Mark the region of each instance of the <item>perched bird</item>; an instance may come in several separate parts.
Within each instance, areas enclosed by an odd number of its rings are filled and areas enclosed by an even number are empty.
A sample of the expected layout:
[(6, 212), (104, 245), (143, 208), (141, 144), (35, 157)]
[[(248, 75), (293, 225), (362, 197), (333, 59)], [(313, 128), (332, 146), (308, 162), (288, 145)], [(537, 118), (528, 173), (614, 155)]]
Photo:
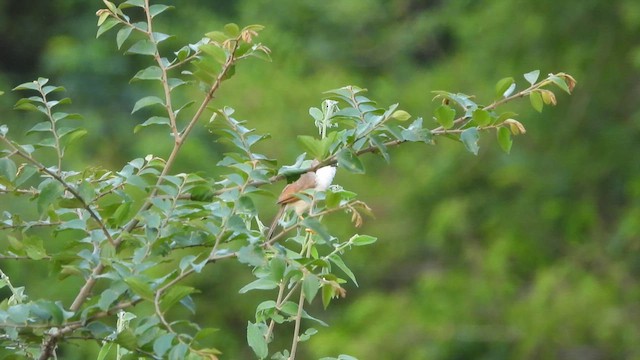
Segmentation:
[[(280, 208), (271, 225), (268, 232), (267, 239), (271, 238), (280, 219), (287, 208), (293, 208), (296, 214), (300, 216), (310, 209), (311, 203), (296, 196), (298, 194), (306, 190), (313, 189), (316, 191), (326, 191), (332, 182), (336, 172), (336, 166), (326, 166), (313, 171), (307, 172), (301, 175), (298, 180), (287, 185), (283, 190), (278, 198), (277, 203)], [(318, 166), (319, 162), (315, 159), (312, 163), (312, 167)]]

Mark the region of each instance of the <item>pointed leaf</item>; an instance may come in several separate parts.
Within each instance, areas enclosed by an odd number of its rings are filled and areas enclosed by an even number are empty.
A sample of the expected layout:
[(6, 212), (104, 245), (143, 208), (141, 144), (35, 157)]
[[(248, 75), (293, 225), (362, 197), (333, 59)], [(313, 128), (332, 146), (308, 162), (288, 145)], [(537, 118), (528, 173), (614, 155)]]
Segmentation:
[(134, 27), (126, 26), (119, 30), (116, 36), (117, 48), (120, 49), (125, 41), (127, 40), (131, 33)]
[(364, 166), (358, 157), (350, 150), (345, 148), (340, 151), (337, 158), (339, 167), (344, 169), (350, 172), (358, 174), (364, 174), (365, 172)]
[(159, 104), (164, 106), (165, 105), (163, 100), (155, 96), (148, 96), (141, 99), (136, 102), (132, 111), (132, 113), (134, 113), (140, 109), (149, 106)]
[(539, 91), (534, 91), (529, 94), (530, 101), (532, 106), (536, 111), (541, 112), (543, 109), (544, 104), (542, 96)]
[(302, 283), (302, 290), (306, 299), (308, 303), (311, 303), (315, 297), (320, 287), (320, 282), (319, 278), (315, 275), (310, 273), (305, 276)]
[(508, 154), (510, 151), (513, 142), (511, 138), (511, 134), (510, 130), (506, 127), (499, 127), (498, 130), (497, 134), (498, 142), (504, 152)]
[(248, 321), (247, 332), (247, 341), (249, 345), (253, 350), (256, 355), (259, 359), (265, 359), (268, 355), (268, 348), (266, 340), (262, 330), (259, 324), (255, 324)]
[(156, 45), (151, 41), (147, 39), (143, 39), (133, 44), (125, 53), (131, 54), (150, 55), (154, 55), (156, 52)]
[(523, 75), (527, 82), (528, 82), (532, 85), (535, 84), (538, 79), (540, 74), (540, 70), (534, 70)]

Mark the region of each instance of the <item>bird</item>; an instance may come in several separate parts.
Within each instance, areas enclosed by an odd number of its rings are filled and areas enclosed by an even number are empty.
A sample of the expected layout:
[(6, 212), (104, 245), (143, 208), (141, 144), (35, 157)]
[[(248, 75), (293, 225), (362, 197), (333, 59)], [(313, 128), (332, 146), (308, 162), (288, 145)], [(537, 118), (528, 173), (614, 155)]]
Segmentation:
[[(326, 191), (331, 184), (336, 173), (336, 167), (330, 165), (319, 168), (314, 171), (310, 171), (303, 174), (295, 181), (285, 186), (278, 198), (277, 203), (280, 207), (269, 229), (267, 240), (271, 239), (280, 219), (287, 208), (293, 208), (296, 214), (300, 216), (310, 209), (311, 203), (297, 196), (297, 195), (306, 190), (313, 189), (316, 191)], [(317, 166), (321, 163), (317, 160), (312, 160), (311, 169)]]

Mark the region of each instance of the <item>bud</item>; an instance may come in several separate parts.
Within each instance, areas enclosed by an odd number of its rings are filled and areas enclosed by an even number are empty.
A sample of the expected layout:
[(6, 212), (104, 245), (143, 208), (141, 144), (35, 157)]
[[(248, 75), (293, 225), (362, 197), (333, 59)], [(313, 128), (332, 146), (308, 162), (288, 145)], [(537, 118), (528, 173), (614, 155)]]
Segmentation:
[(526, 130), (522, 123), (516, 120), (512, 119), (508, 119), (503, 122), (503, 123), (509, 126), (510, 130), (513, 135), (517, 135), (526, 133)]
[(542, 98), (545, 104), (550, 105), (554, 105), (554, 107), (557, 103), (555, 95), (552, 91), (544, 89), (540, 89), (539, 91), (540, 91)]
[(391, 118), (393, 118), (399, 121), (406, 121), (410, 119), (411, 117), (411, 115), (407, 112), (403, 110), (396, 110), (391, 116)]

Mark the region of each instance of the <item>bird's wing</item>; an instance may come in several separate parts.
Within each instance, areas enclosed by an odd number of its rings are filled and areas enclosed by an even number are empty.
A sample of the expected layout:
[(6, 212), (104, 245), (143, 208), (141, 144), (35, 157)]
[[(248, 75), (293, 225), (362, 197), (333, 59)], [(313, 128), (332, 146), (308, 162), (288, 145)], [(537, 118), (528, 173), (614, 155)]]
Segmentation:
[(308, 189), (314, 188), (316, 184), (316, 178), (315, 173), (309, 172), (300, 176), (300, 178), (294, 182), (286, 186), (279, 197), (277, 203), (283, 205), (291, 203), (300, 199), (293, 195)]

